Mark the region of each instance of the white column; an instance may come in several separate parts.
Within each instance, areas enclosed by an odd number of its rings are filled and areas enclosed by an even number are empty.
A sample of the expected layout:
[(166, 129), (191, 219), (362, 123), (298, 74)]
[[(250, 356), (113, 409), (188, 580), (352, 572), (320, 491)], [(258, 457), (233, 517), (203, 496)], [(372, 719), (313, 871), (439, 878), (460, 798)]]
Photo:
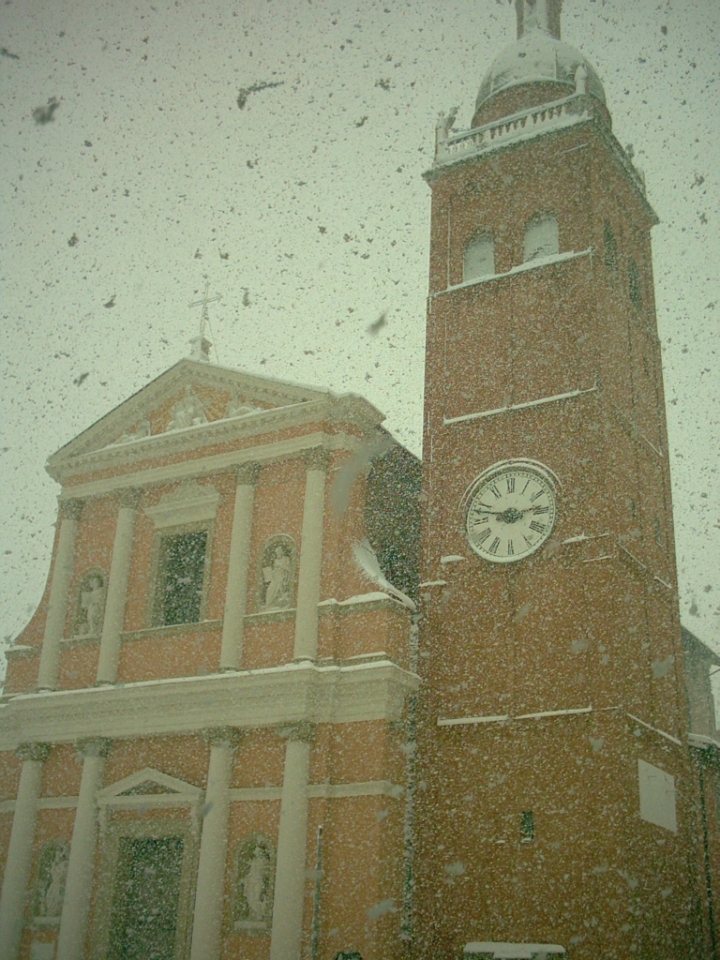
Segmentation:
[(120, 504), (116, 526), (103, 623), (96, 683), (101, 684), (114, 684), (117, 680), (118, 667), (120, 652), (120, 637), (123, 627), (132, 549), (134, 525), (140, 496), (139, 490), (128, 490), (120, 494)]
[(301, 548), (300, 552), (294, 654), (294, 659), (314, 659), (317, 653), (318, 605), (320, 598), (323, 538), (325, 503), (325, 488), (328, 454), (323, 448), (317, 448), (308, 454)]
[(287, 738), (278, 841), (270, 956), (270, 960), (300, 960), (301, 955), (305, 882), (308, 809), (307, 788), (309, 776), (311, 745), (314, 733), (313, 725), (302, 723), (282, 732)]
[(36, 827), (38, 801), (40, 794), (44, 763), (50, 747), (40, 744), (22, 744), (16, 754), (23, 760), (0, 899), (0, 956), (5, 960), (17, 960), (24, 927), (27, 891), (31, 871), (33, 847)]
[(63, 638), (69, 595), (69, 590), (73, 572), (75, 545), (83, 501), (69, 500), (60, 503), (60, 529), (50, 588), (50, 592), (39, 671), (38, 689), (53, 689), (57, 686), (60, 660), (60, 643)]
[(232, 771), (233, 755), (238, 739), (238, 732), (232, 728), (209, 731), (208, 737), (211, 747), (200, 846), (190, 960), (218, 960), (221, 948), (225, 874), (226, 870), (229, 793)]
[(93, 883), (97, 833), (97, 810), (96, 795), (102, 784), (105, 760), (110, 741), (98, 739), (79, 742), (78, 749), (84, 758), (80, 788), (73, 830), (56, 956), (56, 960), (79, 960), (83, 957)]
[(231, 539), (221, 649), (220, 670), (238, 670), (241, 663), (248, 586), (250, 552), (255, 486), (259, 472), (258, 464), (247, 464), (237, 468), (237, 483)]

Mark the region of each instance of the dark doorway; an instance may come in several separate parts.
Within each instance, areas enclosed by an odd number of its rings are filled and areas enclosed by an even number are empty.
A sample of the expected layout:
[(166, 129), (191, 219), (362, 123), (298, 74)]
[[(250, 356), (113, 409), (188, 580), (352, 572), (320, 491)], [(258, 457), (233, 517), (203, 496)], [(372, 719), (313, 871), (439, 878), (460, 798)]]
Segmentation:
[(110, 927), (108, 960), (174, 960), (176, 932), (184, 842), (181, 837), (150, 837), (134, 838), (122, 837), (119, 842), (118, 865)]

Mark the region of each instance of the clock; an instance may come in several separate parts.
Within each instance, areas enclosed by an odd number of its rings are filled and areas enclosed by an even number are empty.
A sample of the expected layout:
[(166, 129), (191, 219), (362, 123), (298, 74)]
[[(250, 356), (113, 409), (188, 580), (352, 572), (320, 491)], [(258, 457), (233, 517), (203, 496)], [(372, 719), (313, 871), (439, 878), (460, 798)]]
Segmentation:
[(548, 469), (533, 461), (515, 460), (495, 465), (482, 473), (471, 485), (465, 496), (465, 529), (470, 546), (483, 559), (497, 563), (512, 563), (523, 559), (538, 550), (551, 534), (556, 521), (556, 482)]

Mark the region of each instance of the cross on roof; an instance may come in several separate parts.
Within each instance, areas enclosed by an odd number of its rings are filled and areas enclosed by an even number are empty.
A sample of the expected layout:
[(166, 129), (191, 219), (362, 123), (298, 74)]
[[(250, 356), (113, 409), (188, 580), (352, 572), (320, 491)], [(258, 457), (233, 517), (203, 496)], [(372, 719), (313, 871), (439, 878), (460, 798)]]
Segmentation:
[(189, 306), (190, 308), (202, 306), (199, 335), (191, 340), (192, 349), (191, 354), (191, 358), (195, 360), (205, 361), (209, 361), (209, 351), (212, 344), (205, 336), (205, 330), (209, 322), (208, 303), (219, 301), (223, 298), (221, 294), (216, 295), (212, 297), (208, 297), (209, 287), (209, 281), (206, 276), (204, 296), (198, 300), (190, 302)]

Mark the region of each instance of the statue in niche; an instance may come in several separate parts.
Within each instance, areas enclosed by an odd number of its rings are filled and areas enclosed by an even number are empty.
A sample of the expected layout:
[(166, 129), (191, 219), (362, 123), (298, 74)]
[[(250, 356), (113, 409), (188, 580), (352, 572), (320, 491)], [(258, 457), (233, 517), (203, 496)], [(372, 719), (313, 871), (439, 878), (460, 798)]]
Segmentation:
[(254, 834), (239, 845), (236, 857), (236, 899), (234, 912), (237, 925), (248, 930), (260, 932), (267, 930), (272, 911), (275, 861), (274, 848), (270, 840), (260, 835)]
[(208, 422), (203, 405), (190, 386), (185, 389), (185, 396), (174, 405), (171, 418), (166, 430), (171, 431), (201, 425)]
[(84, 576), (80, 586), (75, 635), (91, 637), (100, 636), (102, 632), (106, 594), (105, 581), (103, 575), (97, 571)]
[(61, 915), (69, 858), (69, 846), (66, 841), (53, 840), (46, 844), (41, 853), (39, 863), (38, 878), (35, 901), (35, 917), (51, 920)]
[(282, 609), (292, 606), (293, 599), (294, 547), (289, 537), (277, 537), (271, 539), (266, 546), (263, 556), (262, 574), (263, 580), (263, 593), (261, 605), (263, 609)]

